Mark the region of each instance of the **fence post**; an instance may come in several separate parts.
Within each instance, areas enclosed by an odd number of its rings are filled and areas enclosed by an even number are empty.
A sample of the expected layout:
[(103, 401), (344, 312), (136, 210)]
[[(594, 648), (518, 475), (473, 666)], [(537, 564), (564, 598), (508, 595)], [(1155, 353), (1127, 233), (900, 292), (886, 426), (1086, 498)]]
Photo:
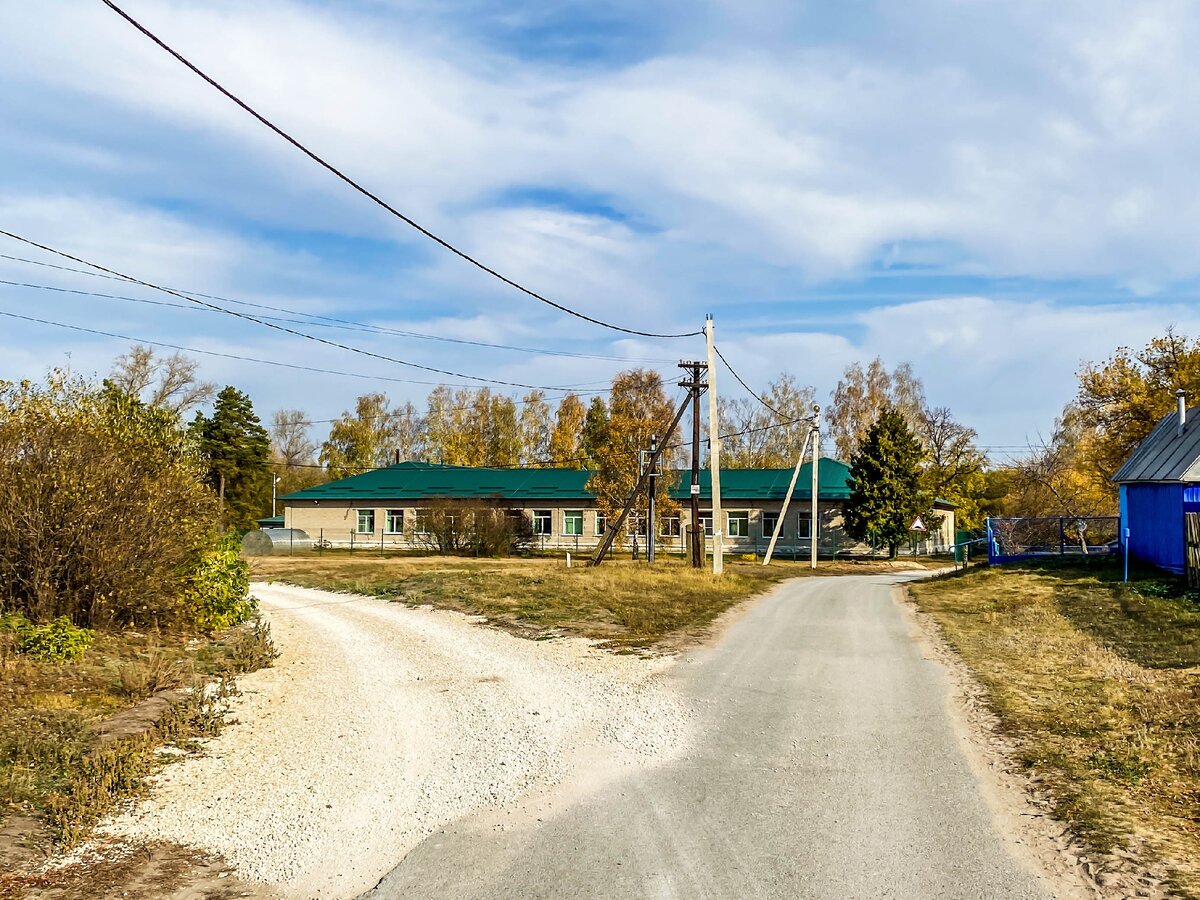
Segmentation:
[(295, 529), (289, 529), (289, 556), (293, 556), (294, 538), (294, 533)]
[(1065, 556), (1065, 534), (1063, 517), (1060, 516), (1058, 520), (1059, 530), (1059, 556)]
[(352, 556), (354, 550), (355, 536), (355, 532), (353, 529), (349, 531), (350, 537), (350, 552)]
[(319, 555), (323, 555), (324, 547), (325, 543), (323, 535), (323, 527), (319, 529)]
[(380, 542), (379, 546), (380, 550), (380, 557), (382, 558), (384, 555), (384, 530), (381, 526), (380, 533)]

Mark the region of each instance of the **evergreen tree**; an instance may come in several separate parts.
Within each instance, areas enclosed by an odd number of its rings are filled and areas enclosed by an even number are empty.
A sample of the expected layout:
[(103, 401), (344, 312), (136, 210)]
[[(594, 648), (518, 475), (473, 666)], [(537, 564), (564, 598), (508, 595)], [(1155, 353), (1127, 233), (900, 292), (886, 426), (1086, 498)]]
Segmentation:
[(223, 522), (234, 529), (253, 528), (255, 519), (269, 509), (272, 475), (270, 469), (271, 442), (268, 433), (253, 410), (249, 396), (228, 385), (218, 394), (211, 418), (198, 413), (190, 428), (201, 452), (208, 461), (207, 481), (211, 487), (224, 497)]
[(887, 544), (890, 558), (895, 558), (900, 544), (909, 537), (911, 525), (917, 516), (929, 516), (931, 504), (921, 488), (921, 465), (923, 453), (920, 443), (901, 412), (888, 403), (882, 409), (877, 419), (867, 432), (850, 462), (850, 495), (845, 506), (846, 528), (851, 535), (861, 540), (870, 540)]

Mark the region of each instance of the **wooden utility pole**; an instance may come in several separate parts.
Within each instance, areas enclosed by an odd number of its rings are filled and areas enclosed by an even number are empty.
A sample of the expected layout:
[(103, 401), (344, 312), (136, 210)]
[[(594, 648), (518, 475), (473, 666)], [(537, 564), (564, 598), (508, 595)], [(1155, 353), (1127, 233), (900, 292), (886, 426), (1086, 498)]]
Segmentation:
[(694, 568), (702, 568), (704, 558), (704, 534), (700, 524), (700, 395), (706, 386), (701, 379), (701, 370), (707, 368), (706, 364), (696, 361), (679, 363), (680, 367), (690, 371), (690, 380), (681, 381), (681, 386), (689, 389), (690, 395), (686, 402), (690, 402), (692, 409), (692, 447), (690, 493), (691, 541), (691, 563)]
[(713, 532), (713, 574), (718, 575), (723, 574), (723, 544), (725, 524), (722, 511), (720, 475), (720, 455), (719, 416), (717, 399), (717, 369), (714, 338), (714, 324), (711, 314), (706, 319), (705, 329), (708, 367), (707, 375), (708, 389), (710, 458), (709, 462), (711, 485)]
[(648, 465), (641, 473), (616, 522), (608, 525), (605, 535), (595, 552), (590, 565), (597, 566), (601, 564), (605, 555), (623, 526), (640, 495), (649, 480), (650, 474), (656, 467), (659, 459), (669, 443), (689, 403), (689, 398), (685, 398), (681, 404), (661, 441), (652, 452)]
[[(647, 562), (652, 565), (655, 561), (656, 527), (656, 500), (657, 478), (657, 465), (652, 463), (649, 467), (648, 508), (647, 513)], [(651, 436), (650, 459), (654, 460), (657, 456), (657, 436)]]

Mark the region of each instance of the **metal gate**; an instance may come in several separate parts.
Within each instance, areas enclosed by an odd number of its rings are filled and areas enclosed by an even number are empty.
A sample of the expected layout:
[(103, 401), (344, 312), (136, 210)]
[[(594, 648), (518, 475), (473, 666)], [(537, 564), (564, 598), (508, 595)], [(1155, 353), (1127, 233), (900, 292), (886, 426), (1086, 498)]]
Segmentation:
[(1200, 588), (1200, 512), (1186, 512), (1185, 518), (1186, 567), (1188, 587), (1193, 588)]

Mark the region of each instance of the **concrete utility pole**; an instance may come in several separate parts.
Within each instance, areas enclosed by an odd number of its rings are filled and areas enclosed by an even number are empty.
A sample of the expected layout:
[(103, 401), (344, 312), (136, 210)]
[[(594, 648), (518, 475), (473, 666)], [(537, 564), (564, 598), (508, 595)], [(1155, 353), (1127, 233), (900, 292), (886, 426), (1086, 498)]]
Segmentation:
[(819, 533), (819, 477), (818, 472), (820, 453), (820, 407), (814, 404), (813, 428), (812, 433), (812, 478), (811, 501), (810, 542), (810, 569), (817, 569), (817, 552)]
[(717, 369), (714, 339), (714, 324), (713, 319), (710, 314), (706, 319), (705, 329), (708, 367), (710, 470), (712, 501), (713, 533), (713, 574), (718, 575), (723, 574), (723, 554), (724, 522), (722, 513), (720, 475), (720, 453), (719, 418), (717, 398)]
[(706, 364), (696, 361), (678, 363), (680, 367), (690, 371), (691, 379), (681, 382), (681, 386), (689, 389), (692, 412), (692, 447), (690, 493), (691, 535), (691, 563), (694, 568), (702, 568), (704, 558), (704, 537), (703, 530), (700, 526), (700, 394), (706, 386), (701, 380), (700, 370), (706, 368)]
[(790, 501), (794, 493), (799, 474), (806, 456), (809, 444), (813, 434), (813, 429), (810, 423), (796, 461), (786, 494), (783, 499), (781, 510), (777, 519), (776, 524), (763, 561), (763, 566), (768, 566), (771, 562), (776, 545), (785, 524)]

